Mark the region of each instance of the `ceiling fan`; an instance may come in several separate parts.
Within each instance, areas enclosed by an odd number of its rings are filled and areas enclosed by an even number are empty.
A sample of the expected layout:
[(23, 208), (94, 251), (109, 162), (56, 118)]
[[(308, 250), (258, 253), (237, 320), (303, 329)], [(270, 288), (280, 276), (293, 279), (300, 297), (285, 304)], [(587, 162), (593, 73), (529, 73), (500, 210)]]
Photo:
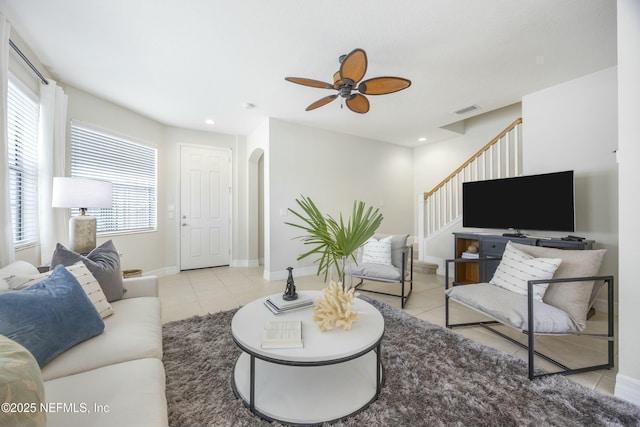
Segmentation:
[[(360, 82), (367, 70), (367, 57), (365, 51), (358, 48), (346, 55), (342, 55), (339, 59), (341, 64), (339, 70), (333, 76), (333, 84), (311, 79), (295, 77), (285, 77), (286, 81), (310, 87), (338, 90), (338, 93), (321, 98), (307, 107), (306, 112), (327, 104), (339, 96), (345, 99), (346, 106), (354, 112), (363, 114), (369, 112), (369, 100), (363, 95), (379, 95), (392, 93), (405, 89), (411, 85), (411, 81), (407, 79), (398, 77), (376, 77)], [(355, 91), (360, 93), (351, 93)]]

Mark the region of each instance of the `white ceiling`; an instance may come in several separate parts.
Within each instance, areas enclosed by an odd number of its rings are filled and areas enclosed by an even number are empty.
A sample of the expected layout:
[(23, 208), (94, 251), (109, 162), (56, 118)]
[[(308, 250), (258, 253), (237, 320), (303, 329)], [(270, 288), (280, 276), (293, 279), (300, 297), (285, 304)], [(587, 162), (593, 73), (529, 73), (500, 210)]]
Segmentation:
[[(518, 102), (524, 95), (616, 64), (616, 1), (604, 0), (261, 0), (0, 0), (0, 8), (28, 45), (56, 79), (143, 114), (167, 125), (247, 136), (266, 116), (407, 146), (418, 146), (421, 135), (433, 140), (445, 138), (448, 133), (438, 128), (471, 116), (455, 116), (451, 112), (475, 103), (482, 108), (475, 115)], [(370, 97), (371, 111), (363, 115), (353, 113), (337, 101), (307, 113), (303, 110), (314, 101), (334, 92), (287, 83), (283, 77), (292, 76), (328, 81), (339, 67), (338, 57), (358, 47), (366, 50), (370, 64), (364, 79), (379, 76), (399, 76), (412, 80), (411, 88), (392, 94)], [(215, 120), (214, 127), (203, 123), (208, 118)], [(243, 109), (243, 103), (253, 103), (255, 108)]]

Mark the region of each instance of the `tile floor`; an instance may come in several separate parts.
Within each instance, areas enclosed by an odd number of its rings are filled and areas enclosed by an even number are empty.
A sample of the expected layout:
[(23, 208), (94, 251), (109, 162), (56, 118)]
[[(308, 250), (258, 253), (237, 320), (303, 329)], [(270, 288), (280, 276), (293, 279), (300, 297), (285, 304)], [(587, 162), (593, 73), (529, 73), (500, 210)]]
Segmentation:
[[(165, 276), (159, 278), (159, 287), (163, 313), (163, 322), (171, 321), (239, 307), (262, 296), (283, 292), (286, 281), (267, 281), (262, 278), (263, 268), (217, 267), (208, 269), (193, 270)], [(406, 312), (416, 317), (438, 325), (444, 326), (444, 276), (415, 273), (414, 278), (414, 291), (405, 307)], [(550, 354), (562, 355), (561, 361), (568, 363), (598, 363), (606, 359), (606, 341), (586, 338), (588, 344), (584, 345), (585, 337), (568, 337), (539, 337), (536, 342), (537, 349), (549, 350)], [(454, 330), (468, 338), (521, 358), (526, 360), (527, 354), (525, 350), (481, 328), (464, 328)], [(611, 369), (568, 376), (568, 378), (605, 394), (613, 394), (617, 369)], [(321, 278), (314, 276), (296, 277), (294, 270), (295, 285), (298, 290), (312, 289), (319, 290), (325, 286)], [(471, 311), (463, 307), (452, 304), (452, 321), (457, 322), (478, 320), (477, 316)], [(599, 312), (590, 322), (598, 332), (606, 330), (606, 316)], [(395, 307), (399, 307), (399, 299), (370, 293), (362, 293), (368, 296), (384, 301)], [(504, 328), (504, 332), (523, 341), (527, 338), (524, 334), (509, 328)], [(585, 351), (585, 347), (589, 347), (589, 351)], [(371, 286), (378, 286), (372, 282)]]

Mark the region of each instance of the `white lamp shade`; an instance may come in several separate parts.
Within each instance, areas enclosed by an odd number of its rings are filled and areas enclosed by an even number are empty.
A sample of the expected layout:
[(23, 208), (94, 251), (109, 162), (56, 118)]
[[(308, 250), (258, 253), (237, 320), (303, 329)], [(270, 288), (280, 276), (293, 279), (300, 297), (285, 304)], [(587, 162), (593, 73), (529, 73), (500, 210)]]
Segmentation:
[(61, 177), (53, 177), (52, 207), (59, 208), (111, 208), (112, 204), (112, 182), (92, 179)]

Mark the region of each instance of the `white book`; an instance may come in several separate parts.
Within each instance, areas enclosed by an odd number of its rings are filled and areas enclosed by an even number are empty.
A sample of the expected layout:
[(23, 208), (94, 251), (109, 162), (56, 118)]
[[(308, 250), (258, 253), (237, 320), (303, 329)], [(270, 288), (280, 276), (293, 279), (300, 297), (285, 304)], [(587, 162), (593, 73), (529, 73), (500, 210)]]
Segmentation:
[(313, 302), (312, 298), (307, 295), (302, 293), (298, 293), (298, 298), (294, 300), (289, 301), (284, 299), (282, 294), (278, 294), (268, 297), (268, 299), (274, 306), (280, 310), (296, 307), (308, 305)]
[(303, 304), (280, 309), (273, 304), (269, 299), (264, 300), (264, 305), (273, 313), (277, 315), (283, 313), (306, 308), (311, 307), (315, 305), (313, 301), (311, 300)]
[(266, 322), (263, 335), (261, 348), (266, 349), (302, 348), (303, 348), (302, 331), (302, 321), (298, 320), (290, 320), (288, 321), (270, 321)]

